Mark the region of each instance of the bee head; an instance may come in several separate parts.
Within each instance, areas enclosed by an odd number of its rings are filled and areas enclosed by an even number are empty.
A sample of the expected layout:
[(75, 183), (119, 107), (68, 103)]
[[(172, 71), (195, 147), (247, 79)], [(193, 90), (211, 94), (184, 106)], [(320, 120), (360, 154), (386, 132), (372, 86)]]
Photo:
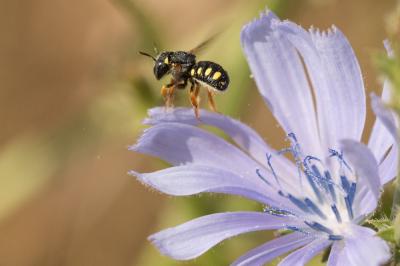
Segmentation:
[(154, 69), (153, 69), (155, 77), (159, 80), (160, 79), (166, 74), (169, 72), (171, 67), (170, 62), (170, 58), (171, 52), (162, 52), (155, 60), (155, 62)]
[(162, 53), (156, 58), (153, 56), (145, 52), (139, 51), (140, 54), (151, 58), (155, 63), (153, 70), (155, 76), (158, 80), (162, 78), (169, 70), (169, 52), (164, 52)]

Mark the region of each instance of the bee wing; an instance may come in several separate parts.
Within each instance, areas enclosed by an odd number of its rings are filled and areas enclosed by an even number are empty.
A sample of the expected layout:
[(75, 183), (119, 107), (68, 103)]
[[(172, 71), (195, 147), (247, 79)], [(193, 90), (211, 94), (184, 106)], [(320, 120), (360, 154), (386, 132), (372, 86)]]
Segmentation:
[(213, 41), (220, 33), (221, 32), (218, 32), (214, 34), (210, 37), (198, 45), (194, 48), (189, 51), (189, 53), (196, 54), (206, 47), (209, 43)]

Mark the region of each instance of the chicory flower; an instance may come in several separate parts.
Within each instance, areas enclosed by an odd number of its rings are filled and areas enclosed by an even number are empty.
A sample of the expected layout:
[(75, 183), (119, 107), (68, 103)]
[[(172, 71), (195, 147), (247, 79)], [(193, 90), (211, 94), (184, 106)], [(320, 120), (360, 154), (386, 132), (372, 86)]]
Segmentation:
[[(378, 115), (367, 145), (360, 141), (365, 126), (366, 108), (365, 90), (360, 69), (352, 48), (342, 33), (335, 26), (325, 32), (314, 29), (308, 31), (289, 21), (281, 21), (270, 11), (243, 27), (241, 36), (242, 46), (261, 95), (279, 123), (286, 132), (290, 145), (285, 149), (277, 151), (268, 146), (258, 134), (249, 127), (238, 121), (222, 115), (201, 110), (200, 120), (196, 119), (190, 109), (180, 108), (167, 112), (162, 108), (151, 109), (145, 123), (151, 125), (131, 149), (138, 152), (155, 156), (169, 162), (173, 167), (150, 173), (130, 172), (145, 184), (168, 195), (183, 196), (207, 192), (239, 195), (265, 204), (265, 210), (258, 212), (230, 212), (207, 215), (157, 233), (148, 238), (164, 254), (178, 260), (189, 260), (197, 257), (225, 239), (250, 231), (284, 229), (290, 232), (253, 249), (236, 260), (232, 265), (262, 265), (286, 253), (291, 252), (278, 265), (304, 265), (313, 257), (328, 247), (332, 247), (327, 265), (380, 265), (390, 258), (389, 246), (370, 229), (361, 225), (376, 209), (383, 186), (397, 175), (397, 146), (393, 136), (394, 126), (393, 117), (384, 110), (378, 97), (372, 96), (374, 112)], [(197, 126), (201, 124), (209, 125), (223, 130), (232, 140), (233, 144)], [(389, 89), (386, 83), (383, 92), (383, 101), (389, 97)], [(283, 153), (289, 153), (294, 160), (289, 160)]]

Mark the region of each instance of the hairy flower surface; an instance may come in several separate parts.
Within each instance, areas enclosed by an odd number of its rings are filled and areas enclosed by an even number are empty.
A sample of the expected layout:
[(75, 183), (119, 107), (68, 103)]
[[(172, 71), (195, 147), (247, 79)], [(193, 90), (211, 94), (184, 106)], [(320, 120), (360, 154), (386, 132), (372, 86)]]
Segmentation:
[[(397, 172), (397, 148), (394, 136), (396, 130), (392, 114), (384, 109), (380, 98), (372, 95), (372, 107), (377, 117), (367, 145), (361, 143), (366, 113), (365, 91), (359, 66), (353, 51), (344, 35), (334, 26), (325, 33), (314, 29), (307, 31), (290, 21), (280, 21), (272, 12), (268, 12), (244, 27), (241, 34), (242, 46), (260, 92), (274, 116), (286, 132), (289, 143), (285, 149), (277, 151), (268, 146), (258, 134), (241, 122), (219, 114), (202, 111), (200, 121), (196, 119), (191, 109), (179, 108), (166, 112), (161, 108), (151, 109), (145, 123), (151, 125), (131, 149), (138, 152), (155, 156), (171, 163), (173, 167), (151, 173), (130, 172), (142, 182), (168, 195), (184, 196), (207, 192), (238, 195), (260, 202), (266, 206), (261, 212), (230, 212), (207, 215), (157, 233), (149, 237), (160, 252), (177, 260), (194, 259), (225, 239), (247, 232), (265, 230), (285, 229), (290, 232), (251, 250), (236, 260), (232, 265), (263, 265), (277, 257), (290, 252), (278, 265), (304, 265), (313, 257), (328, 247), (332, 247), (327, 265), (380, 265), (390, 258), (389, 247), (373, 230), (359, 225), (376, 209), (383, 185), (393, 179)], [(198, 127), (201, 123), (222, 129), (232, 140), (233, 144)], [(389, 97), (387, 83), (382, 93), (383, 101)], [(283, 153), (289, 153), (291, 160)]]

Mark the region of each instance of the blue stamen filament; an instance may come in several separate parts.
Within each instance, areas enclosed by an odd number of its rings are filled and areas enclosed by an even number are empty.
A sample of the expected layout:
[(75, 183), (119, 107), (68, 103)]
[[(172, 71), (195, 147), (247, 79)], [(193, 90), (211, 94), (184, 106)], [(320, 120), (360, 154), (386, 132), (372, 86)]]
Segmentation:
[(329, 240), (336, 241), (342, 240), (343, 238), (343, 236), (337, 235), (329, 235)]
[(281, 186), (279, 182), (279, 180), (272, 166), (271, 159), (272, 159), (272, 155), (270, 154), (266, 154), (267, 160), (268, 165), (277, 183), (280, 188)]
[(331, 208), (334, 214), (335, 214), (336, 219), (340, 224), (342, 221), (342, 220), (339, 212), (336, 205), (332, 205)]
[(343, 153), (341, 152), (339, 152), (333, 149), (329, 149), (330, 157), (337, 157), (339, 160), (341, 167), (344, 165), (351, 173), (352, 171), (352, 169), (351, 168), (344, 159), (343, 157)]
[[(339, 161), (340, 167), (338, 174), (340, 178), (339, 184), (332, 179), (331, 173), (325, 169), (324, 163), (318, 158), (309, 155), (304, 157), (301, 153), (300, 146), (295, 135), (291, 133), (287, 135), (291, 142), (291, 146), (278, 152), (278, 155), (288, 152), (292, 154), (296, 163), (300, 180), (300, 187), (299, 191), (306, 191), (302, 186), (302, 175), (305, 175), (311, 189), (314, 193), (315, 197), (311, 197), (294, 195), (284, 190), (281, 185), (279, 178), (272, 165), (272, 154), (266, 154), (269, 169), (279, 187), (278, 194), (287, 199), (301, 211), (295, 210), (291, 211), (283, 209), (268, 206), (264, 211), (276, 216), (294, 216), (300, 219), (308, 227), (286, 226), (289, 230), (301, 232), (309, 234), (313, 231), (318, 231), (328, 234), (328, 238), (333, 241), (343, 239), (343, 236), (335, 233), (332, 229), (325, 226), (325, 222), (321, 223), (321, 221), (332, 219), (334, 214), (337, 223), (340, 224), (344, 221), (338, 207), (346, 207), (349, 220), (353, 220), (354, 216), (353, 211), (353, 206), (356, 190), (356, 182), (352, 182), (347, 178), (346, 173), (352, 173), (352, 170), (343, 157), (343, 153), (329, 148), (330, 158), (335, 157)], [(260, 169), (256, 169), (257, 176), (270, 186), (272, 184), (260, 173)], [(331, 213), (328, 212), (330, 207)], [(332, 220), (328, 223), (331, 224)]]
[(341, 184), (345, 192), (348, 193), (350, 188), (350, 184), (346, 176), (342, 175), (340, 176), (341, 182)]
[(291, 226), (289, 225), (285, 227), (289, 230), (291, 230), (296, 232), (300, 232), (305, 234), (309, 234), (310, 233), (301, 228), (295, 226)]
[(310, 211), (305, 203), (299, 199), (295, 197), (290, 194), (288, 195), (288, 199), (300, 209), (304, 211), (305, 212), (309, 213)]
[(352, 220), (354, 217), (353, 212), (352, 205), (348, 196), (347, 196), (344, 198), (348, 214), (349, 218)]
[(304, 201), (307, 207), (310, 209), (316, 214), (323, 219), (326, 220), (327, 218), (322, 212), (310, 199), (306, 198)]
[(319, 188), (318, 188), (314, 179), (312, 175), (308, 173), (305, 173), (308, 181), (313, 190), (314, 193), (318, 199), (319, 203), (323, 203), (322, 195), (321, 194)]
[(260, 179), (266, 183), (266, 184), (271, 185), (266, 179), (265, 177), (261, 175), (260, 170), (261, 169), (256, 169), (256, 173)]
[(356, 184), (357, 183), (353, 182), (350, 187), (348, 194), (350, 205), (352, 206), (353, 203), (356, 190)]
[(326, 233), (330, 235), (334, 234), (332, 230), (317, 222), (309, 222), (305, 221), (304, 223), (307, 225), (311, 228), (317, 231), (321, 231)]
[(273, 215), (278, 216), (296, 216), (291, 212), (283, 209), (271, 207), (266, 207), (263, 211)]
[(327, 183), (329, 192), (330, 192), (331, 197), (334, 203), (335, 202), (336, 204), (337, 200), (335, 190), (333, 185), (331, 176), (329, 172), (330, 171), (325, 171), (325, 179)]

